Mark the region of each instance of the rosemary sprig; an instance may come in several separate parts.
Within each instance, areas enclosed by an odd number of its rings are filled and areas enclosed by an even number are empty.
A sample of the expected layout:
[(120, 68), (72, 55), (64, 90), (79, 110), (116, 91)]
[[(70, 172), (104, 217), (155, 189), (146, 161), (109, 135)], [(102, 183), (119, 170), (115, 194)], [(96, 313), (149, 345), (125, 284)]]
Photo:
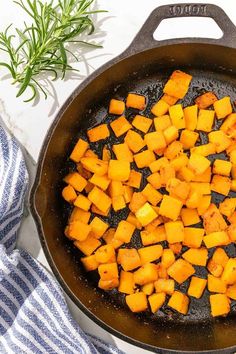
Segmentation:
[[(40, 0), (17, 0), (13, 1), (22, 8), (28, 15), (31, 19), (31, 24), (24, 23), (23, 30), (16, 28), (14, 35), (10, 33), (11, 25), (3, 32), (0, 32), (0, 50), (6, 52), (9, 58), (9, 62), (0, 62), (0, 65), (8, 69), (13, 79), (13, 83), (19, 85), (17, 97), (21, 96), (27, 88), (31, 88), (32, 92), (31, 96), (27, 101), (33, 100), (40, 90), (47, 99), (47, 93), (40, 83), (38, 75), (43, 72), (47, 72), (52, 74), (54, 80), (58, 78), (59, 71), (63, 79), (67, 71), (74, 70), (68, 62), (68, 52), (78, 61), (78, 57), (67, 48), (67, 44), (71, 42), (80, 44), (81, 43), (96, 47), (101, 46), (76, 39), (80, 34), (84, 32), (92, 34), (95, 28), (91, 16), (92, 14), (105, 11), (97, 10), (95, 11), (89, 10), (94, 0), (56, 0), (56, 5), (54, 0), (47, 2), (43, 2)], [(14, 45), (17, 38), (18, 46)]]

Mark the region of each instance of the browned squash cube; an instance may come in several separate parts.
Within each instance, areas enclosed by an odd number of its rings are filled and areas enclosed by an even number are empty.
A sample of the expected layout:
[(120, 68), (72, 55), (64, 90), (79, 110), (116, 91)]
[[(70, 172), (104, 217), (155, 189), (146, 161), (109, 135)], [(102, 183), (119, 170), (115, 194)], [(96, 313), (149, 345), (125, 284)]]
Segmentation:
[(129, 107), (137, 109), (143, 111), (146, 105), (146, 100), (145, 96), (138, 94), (133, 93), (129, 93), (126, 100), (126, 106)]
[(142, 292), (136, 292), (138, 293), (127, 295), (126, 298), (126, 303), (131, 311), (135, 313), (138, 312), (146, 311), (148, 307), (147, 298), (146, 294)]
[(227, 96), (223, 98), (214, 102), (214, 107), (216, 114), (217, 118), (220, 119), (224, 118), (230, 114), (232, 113), (232, 106), (230, 101), (230, 97), (228, 96)]
[(213, 294), (215, 295), (210, 295), (211, 313), (213, 317), (222, 316), (224, 316), (228, 314), (230, 310), (230, 301), (226, 295), (224, 294)]
[(188, 313), (189, 301), (189, 300), (188, 296), (178, 291), (175, 291), (169, 300), (168, 305), (170, 307), (182, 314), (185, 315)]
[(84, 155), (89, 146), (88, 142), (84, 141), (83, 139), (79, 139), (74, 148), (69, 158), (75, 162), (79, 162), (80, 160)]
[(120, 115), (124, 112), (125, 108), (125, 103), (123, 101), (115, 99), (111, 99), (109, 106), (109, 113), (111, 114), (115, 114)]
[(152, 124), (152, 119), (139, 115), (136, 115), (133, 120), (132, 123), (133, 126), (137, 129), (143, 132), (143, 133), (147, 133), (150, 128)]
[(175, 221), (179, 217), (183, 204), (180, 200), (177, 199), (167, 195), (164, 195), (162, 200), (161, 203), (159, 213), (161, 215), (171, 219)]
[(174, 293), (175, 285), (174, 280), (172, 279), (158, 279), (154, 284), (156, 292), (159, 293), (165, 293), (169, 295), (172, 295)]
[(188, 290), (188, 295), (194, 297), (198, 299), (201, 298), (202, 295), (205, 289), (207, 284), (207, 281), (208, 280), (193, 276), (191, 279), (191, 281)]
[(146, 263), (137, 270), (134, 273), (134, 280), (135, 284), (140, 285), (142, 285), (141, 286), (151, 282), (155, 282), (158, 278), (158, 266), (152, 263)]
[(121, 220), (118, 225), (115, 233), (114, 238), (126, 243), (129, 243), (135, 230), (135, 226), (132, 224), (124, 220)]
[(185, 281), (195, 273), (195, 270), (191, 264), (185, 260), (181, 259), (179, 259), (169, 267), (167, 273), (168, 271), (168, 275), (174, 279), (174, 280), (180, 284), (181, 284)]
[(120, 279), (118, 291), (127, 294), (133, 294), (134, 292), (135, 286), (133, 273), (129, 272), (128, 272), (121, 270), (120, 275)]
[(87, 131), (87, 134), (90, 142), (95, 142), (106, 139), (107, 138), (110, 136), (110, 132), (108, 128), (107, 124), (102, 124), (98, 126)]
[(132, 126), (124, 116), (121, 116), (110, 123), (110, 125), (116, 137), (119, 137), (126, 133), (126, 132), (132, 128)]
[(152, 313), (154, 313), (158, 311), (164, 304), (166, 299), (166, 294), (164, 293), (160, 293), (158, 294), (153, 294), (148, 297), (148, 299)]
[(162, 245), (155, 245), (146, 247), (142, 248), (139, 248), (138, 251), (140, 257), (141, 265), (158, 260), (162, 255), (163, 251), (163, 249)]

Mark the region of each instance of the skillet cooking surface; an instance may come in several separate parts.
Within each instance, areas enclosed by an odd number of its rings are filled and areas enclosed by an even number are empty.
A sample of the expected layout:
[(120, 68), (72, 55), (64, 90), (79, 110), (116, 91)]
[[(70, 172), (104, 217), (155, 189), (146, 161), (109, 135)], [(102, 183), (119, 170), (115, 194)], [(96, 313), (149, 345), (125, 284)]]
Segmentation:
[[(71, 167), (68, 157), (77, 140), (86, 130), (100, 123), (113, 120), (115, 116), (107, 115), (107, 109), (110, 98), (126, 99), (128, 92), (137, 92), (145, 95), (149, 99), (147, 107), (141, 114), (149, 116), (151, 106), (161, 95), (164, 84), (172, 71), (178, 68), (194, 76), (190, 88), (183, 102), (185, 106), (192, 104), (197, 96), (206, 91), (213, 91), (219, 98), (228, 95), (235, 101), (236, 97), (236, 60), (235, 49), (212, 44), (182, 43), (153, 48), (132, 56), (128, 55), (118, 58), (95, 73), (74, 92), (59, 114), (54, 125), (49, 132), (42, 151), (36, 180), (31, 197), (33, 212), (37, 222), (42, 244), (51, 267), (64, 289), (78, 306), (95, 321), (111, 332), (137, 345), (156, 351), (160, 348), (166, 348), (168, 353), (172, 350), (199, 351), (220, 349), (236, 345), (236, 302), (232, 306), (232, 313), (226, 318), (211, 319), (210, 315), (208, 290), (200, 301), (192, 298), (188, 316), (177, 314), (166, 308), (154, 315), (150, 313), (137, 315), (130, 313), (124, 304), (124, 297), (114, 291), (107, 293), (97, 288), (97, 279), (93, 275), (85, 273), (79, 260), (82, 255), (64, 235), (63, 231), (66, 225), (69, 211), (61, 197), (63, 185), (62, 179)], [(110, 226), (116, 226), (119, 220), (125, 217), (123, 213), (114, 213), (109, 219)], [(131, 242), (138, 247), (142, 246), (137, 232)], [(231, 246), (226, 249), (231, 256), (236, 256), (236, 246)], [(132, 119), (136, 112), (130, 109), (125, 114), (128, 119)], [(205, 270), (196, 267), (198, 275), (206, 276)], [(116, 139), (113, 134), (108, 140), (111, 144), (122, 139)], [(179, 287), (184, 292), (188, 286), (187, 281)], [(218, 204), (222, 198), (215, 193), (214, 200)], [(100, 150), (102, 143), (94, 144), (96, 151)], [(206, 136), (201, 134), (202, 143), (206, 141)]]

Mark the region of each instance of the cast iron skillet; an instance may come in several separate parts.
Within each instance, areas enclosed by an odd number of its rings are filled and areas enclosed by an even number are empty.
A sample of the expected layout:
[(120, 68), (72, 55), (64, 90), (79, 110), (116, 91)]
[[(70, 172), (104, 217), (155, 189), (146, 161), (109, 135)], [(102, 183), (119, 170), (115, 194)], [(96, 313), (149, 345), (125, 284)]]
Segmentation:
[[(236, 96), (236, 29), (223, 10), (212, 4), (178, 4), (159, 7), (153, 11), (127, 50), (100, 68), (90, 76), (72, 93), (59, 112), (45, 139), (40, 155), (36, 178), (31, 193), (31, 210), (36, 222), (42, 245), (48, 261), (56, 277), (65, 291), (84, 313), (105, 329), (124, 340), (136, 345), (155, 352), (170, 353), (171, 351), (231, 353), (236, 352), (236, 307), (234, 303), (232, 316), (212, 320), (209, 313), (207, 294), (198, 305), (191, 299), (191, 311), (186, 317), (164, 310), (157, 315), (135, 315), (129, 312), (124, 305), (122, 296), (106, 293), (96, 288), (96, 281), (84, 272), (79, 261), (80, 253), (65, 237), (63, 232), (68, 215), (61, 197), (62, 180), (68, 166), (68, 156), (81, 131), (113, 117), (107, 117), (107, 105), (111, 97), (124, 98), (131, 91), (149, 95), (149, 104), (144, 114), (149, 114), (151, 104), (160, 97), (164, 83), (171, 72), (178, 67), (194, 75), (189, 93), (184, 101), (186, 105), (193, 103), (194, 98), (202, 92), (212, 89), (219, 97), (230, 95), (234, 101)], [(153, 32), (164, 18), (189, 16), (212, 17), (223, 31), (223, 37), (219, 39), (175, 39), (158, 42), (153, 39)], [(131, 117), (134, 112), (130, 111), (127, 116)], [(235, 255), (235, 248), (229, 250)]]

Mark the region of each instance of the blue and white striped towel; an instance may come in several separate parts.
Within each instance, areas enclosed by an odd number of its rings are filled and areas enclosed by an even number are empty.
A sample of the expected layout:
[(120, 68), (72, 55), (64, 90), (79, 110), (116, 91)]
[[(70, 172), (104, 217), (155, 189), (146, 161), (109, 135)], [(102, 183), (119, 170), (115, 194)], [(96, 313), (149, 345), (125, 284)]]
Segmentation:
[(28, 176), (22, 153), (16, 141), (0, 125), (0, 353), (14, 354), (29, 353), (39, 354), (54, 353), (60, 354), (121, 353), (118, 349), (101, 341), (100, 339), (86, 335), (72, 318), (70, 314), (58, 283), (46, 272), (44, 268), (25, 251), (14, 249), (23, 211), (24, 196), (27, 188)]

